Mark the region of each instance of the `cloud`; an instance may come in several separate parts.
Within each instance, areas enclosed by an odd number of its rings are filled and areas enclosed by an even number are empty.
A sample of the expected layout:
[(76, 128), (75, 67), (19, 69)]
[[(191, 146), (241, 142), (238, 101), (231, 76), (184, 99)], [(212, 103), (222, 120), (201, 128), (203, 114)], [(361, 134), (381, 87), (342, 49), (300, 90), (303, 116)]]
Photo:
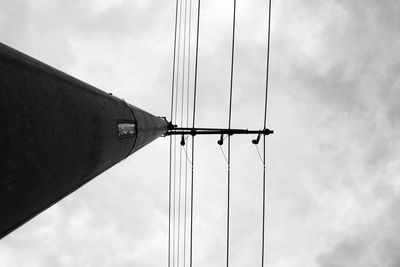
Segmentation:
[(388, 196), (388, 205), (379, 217), (371, 224), (360, 224), (358, 228), (350, 229), (327, 251), (321, 253), (317, 258), (318, 266), (325, 267), (364, 266), (375, 266), (390, 267), (399, 266), (400, 262), (400, 256), (398, 253), (400, 246), (400, 232), (398, 228), (400, 221), (400, 199), (398, 195), (394, 194)]
[[(300, 124), (298, 131), (305, 131), (305, 138), (295, 134), (287, 135), (288, 139), (311, 140), (304, 146), (294, 143), (290, 145), (303, 153), (292, 151), (295, 155), (306, 157), (312, 166), (297, 166), (300, 160), (289, 160), (290, 156), (286, 157), (291, 167), (298, 170), (296, 178), (305, 176), (303, 184), (307, 184), (308, 194), (312, 192), (316, 195), (313, 200), (316, 204), (307, 215), (298, 221), (304, 230), (307, 221), (314, 225), (314, 235), (325, 235), (331, 232), (317, 247), (327, 247), (317, 257), (319, 266), (372, 266), (376, 260), (379, 264), (384, 257), (373, 253), (375, 248), (381, 249), (394, 241), (385, 237), (396, 223), (390, 226), (388, 231), (380, 229), (385, 217), (391, 216), (393, 210), (386, 207), (396, 203), (395, 194), (390, 202), (380, 203), (370, 191), (383, 180), (396, 187), (396, 163), (399, 153), (398, 130), (394, 127), (397, 114), (397, 69), (391, 72), (385, 70), (390, 65), (394, 70), (398, 59), (394, 56), (399, 37), (392, 32), (391, 23), (387, 23), (382, 17), (389, 14), (392, 3), (358, 3), (352, 1), (340, 2), (327, 1), (323, 3), (314, 2), (297, 4), (306, 6), (291, 13), (283, 7), (279, 13), (277, 27), (284, 34), (278, 35), (273, 44), (273, 71), (276, 75), (287, 78), (278, 88), (286, 87), (285, 93), (289, 95), (293, 109), (298, 112), (304, 125)], [(309, 253), (313, 254), (314, 237), (310, 234), (307, 248)], [(386, 259), (388, 266), (397, 262), (397, 256), (389, 252), (390, 258)], [(290, 126), (285, 126), (284, 130), (291, 130)], [(370, 209), (365, 209), (362, 205), (367, 205)], [(380, 240), (380, 244), (375, 244), (375, 240)], [(290, 266), (282, 261), (282, 266)], [(321, 230), (327, 226), (329, 230)], [(288, 21), (287, 25), (280, 25)]]
[[(275, 267), (308, 266), (334, 267), (349, 266), (399, 266), (399, 193), (400, 185), (397, 178), (399, 170), (399, 78), (400, 65), (397, 53), (399, 42), (398, 1), (316, 1), (287, 0), (274, 3), (272, 33), (269, 120), (276, 134), (267, 138), (267, 256), (268, 264)], [(0, 28), (2, 41), (158, 115), (169, 113), (174, 5), (167, 1), (24, 1), (0, 2)], [(168, 179), (168, 140), (159, 140), (122, 162), (2, 240), (0, 244), (0, 266), (115, 266), (157, 266), (166, 261), (167, 243)], [(198, 125), (220, 127), (226, 124), (229, 84), (232, 1), (204, 1), (200, 37), (198, 104)], [(214, 138), (198, 138), (196, 149), (194, 247), (195, 263), (210, 266), (224, 264), (225, 257), (226, 165)], [(258, 128), (262, 123), (265, 82), (266, 1), (251, 0), (238, 3), (237, 39), (234, 90), (234, 124), (240, 127)], [(258, 263), (260, 251), (261, 181), (261, 167), (255, 148), (250, 145), (251, 137), (233, 137), (232, 192), (232, 264)]]

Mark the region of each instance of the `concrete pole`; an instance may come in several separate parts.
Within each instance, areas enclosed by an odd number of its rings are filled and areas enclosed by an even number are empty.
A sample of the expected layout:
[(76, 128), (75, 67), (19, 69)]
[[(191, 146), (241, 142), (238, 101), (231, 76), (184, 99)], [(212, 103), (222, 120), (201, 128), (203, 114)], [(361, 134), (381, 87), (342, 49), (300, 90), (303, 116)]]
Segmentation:
[(166, 120), (152, 115), (122, 100), (85, 83), (0, 43), (0, 239), (13, 230), (106, 170), (163, 134), (167, 131), (168, 125)]

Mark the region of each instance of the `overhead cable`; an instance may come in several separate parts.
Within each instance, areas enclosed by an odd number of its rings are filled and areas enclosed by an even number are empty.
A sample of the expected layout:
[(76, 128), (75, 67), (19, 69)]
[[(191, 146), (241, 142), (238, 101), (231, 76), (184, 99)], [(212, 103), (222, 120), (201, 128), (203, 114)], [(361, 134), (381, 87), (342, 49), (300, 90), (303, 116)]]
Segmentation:
[[(228, 154), (227, 159), (228, 163), (227, 182), (227, 222), (226, 245), (226, 266), (229, 267), (229, 255), (230, 235), (230, 183), (231, 183), (230, 179), (230, 175), (231, 169), (230, 171), (231, 153), (231, 139), (229, 134), (228, 136)], [(232, 39), (231, 60), (230, 86), (229, 103), (229, 119), (228, 128), (231, 129), (232, 113), (232, 94), (233, 88), (234, 66), (235, 44), (235, 39), (236, 17), (236, 0), (234, 0), (233, 15)]]
[[(183, 125), (184, 113), (185, 88), (186, 60), (186, 44), (187, 22), (187, 0), (185, 0), (184, 16), (183, 39), (182, 73), (181, 96), (181, 112), (180, 125)], [(178, 223), (177, 246), (177, 266), (180, 266), (180, 248), (181, 218), (181, 201), (182, 179), (182, 167), (183, 169), (182, 160), (182, 150), (184, 143), (180, 145), (179, 168), (178, 199)], [(185, 250), (185, 247), (182, 248)]]
[[(263, 207), (262, 222), (262, 267), (264, 267), (265, 261), (265, 241), (266, 207), (266, 168), (265, 164), (266, 160), (266, 140), (264, 134), (263, 139), (263, 191), (262, 195), (263, 201), (262, 209)], [(268, 96), (269, 80), (270, 58), (271, 23), (271, 13), (272, 0), (269, 0), (268, 15), (268, 29), (267, 46), (266, 69), (266, 83), (265, 94), (264, 117), (264, 130), (267, 126), (267, 112)]]
[[(198, 67), (199, 42), (200, 19), (201, 1), (202, 0), (198, 0), (197, 15), (197, 19), (196, 42), (195, 65), (194, 91), (193, 96), (193, 114), (192, 127), (195, 128), (196, 102), (197, 89)], [(191, 267), (193, 266), (193, 212), (194, 202), (193, 204), (194, 196), (194, 160), (195, 140), (193, 135), (192, 137), (192, 159), (191, 182), (191, 213), (190, 218), (191, 216), (190, 223), (190, 245), (189, 262)]]
[[(189, 21), (188, 23), (189, 27), (188, 40), (189, 38), (188, 51), (188, 58), (187, 79), (187, 83), (186, 114), (186, 127), (189, 127), (189, 118), (190, 86), (190, 78), (191, 46), (191, 34), (192, 10), (192, 0), (189, 0)], [(185, 187), (184, 202), (184, 243), (183, 248), (184, 246), (183, 255), (183, 267), (186, 267), (186, 245), (187, 247), (186, 239), (187, 227), (186, 229), (187, 223), (187, 188), (188, 180), (188, 162), (192, 163), (190, 162), (188, 158), (187, 151), (186, 147), (184, 147), (185, 155), (186, 153), (185, 168), (185, 182), (184, 189)]]
[[(172, 172), (172, 135), (170, 138), (170, 145), (169, 166), (169, 187), (168, 191), (169, 197), (168, 195), (169, 201), (169, 208), (168, 215), (169, 219), (168, 228), (168, 267), (172, 266), (171, 265), (171, 194)], [(176, 0), (175, 17), (174, 41), (173, 63), (172, 64), (172, 76), (171, 97), (171, 112), (170, 119), (172, 123), (173, 118), (174, 96), (175, 78), (175, 74), (176, 52), (177, 33), (178, 9), (178, 0)]]

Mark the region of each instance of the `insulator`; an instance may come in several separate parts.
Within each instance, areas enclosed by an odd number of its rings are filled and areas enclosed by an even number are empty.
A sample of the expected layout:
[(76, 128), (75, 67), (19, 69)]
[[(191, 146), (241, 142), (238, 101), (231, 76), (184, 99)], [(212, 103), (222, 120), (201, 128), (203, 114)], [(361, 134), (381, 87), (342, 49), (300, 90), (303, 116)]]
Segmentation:
[(260, 137), (262, 135), (258, 134), (257, 138), (252, 140), (252, 143), (256, 145), (259, 143)]
[(182, 135), (180, 143), (181, 146), (184, 146), (185, 144), (185, 142), (184, 135)]
[(223, 135), (224, 134), (221, 134), (220, 139), (217, 141), (218, 145), (221, 145), (219, 146), (223, 145), (223, 140), (224, 142)]

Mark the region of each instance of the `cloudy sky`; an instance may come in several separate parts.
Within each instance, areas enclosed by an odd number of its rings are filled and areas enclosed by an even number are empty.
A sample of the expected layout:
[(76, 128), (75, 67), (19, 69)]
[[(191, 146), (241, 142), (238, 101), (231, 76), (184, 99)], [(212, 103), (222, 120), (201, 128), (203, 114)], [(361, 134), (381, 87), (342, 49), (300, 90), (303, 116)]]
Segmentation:
[[(378, 1), (374, 0), (281, 0), (273, 2), (271, 61), (271, 79), (269, 101), (269, 127), (277, 133), (267, 138), (267, 267), (309, 267), (380, 266), (400, 266), (400, 181), (398, 173), (400, 169), (400, 56), (400, 2), (395, 0)], [(0, 41), (157, 115), (169, 115), (175, 1), (157, 0), (2, 0), (0, 4)], [(168, 174), (169, 140), (160, 138), (41, 214), (0, 241), (0, 266), (20, 267), (55, 266), (166, 266), (168, 235)], [(219, 137), (198, 137), (196, 154), (194, 228), (194, 266), (223, 266), (225, 258), (226, 163), (216, 143)], [(227, 126), (232, 0), (202, 1), (198, 96), (198, 126)], [(267, 0), (238, 0), (236, 62), (233, 102), (233, 127), (262, 128), (266, 38)], [(232, 142), (231, 266), (260, 266), (261, 204), (262, 167), (250, 136), (235, 137)]]

